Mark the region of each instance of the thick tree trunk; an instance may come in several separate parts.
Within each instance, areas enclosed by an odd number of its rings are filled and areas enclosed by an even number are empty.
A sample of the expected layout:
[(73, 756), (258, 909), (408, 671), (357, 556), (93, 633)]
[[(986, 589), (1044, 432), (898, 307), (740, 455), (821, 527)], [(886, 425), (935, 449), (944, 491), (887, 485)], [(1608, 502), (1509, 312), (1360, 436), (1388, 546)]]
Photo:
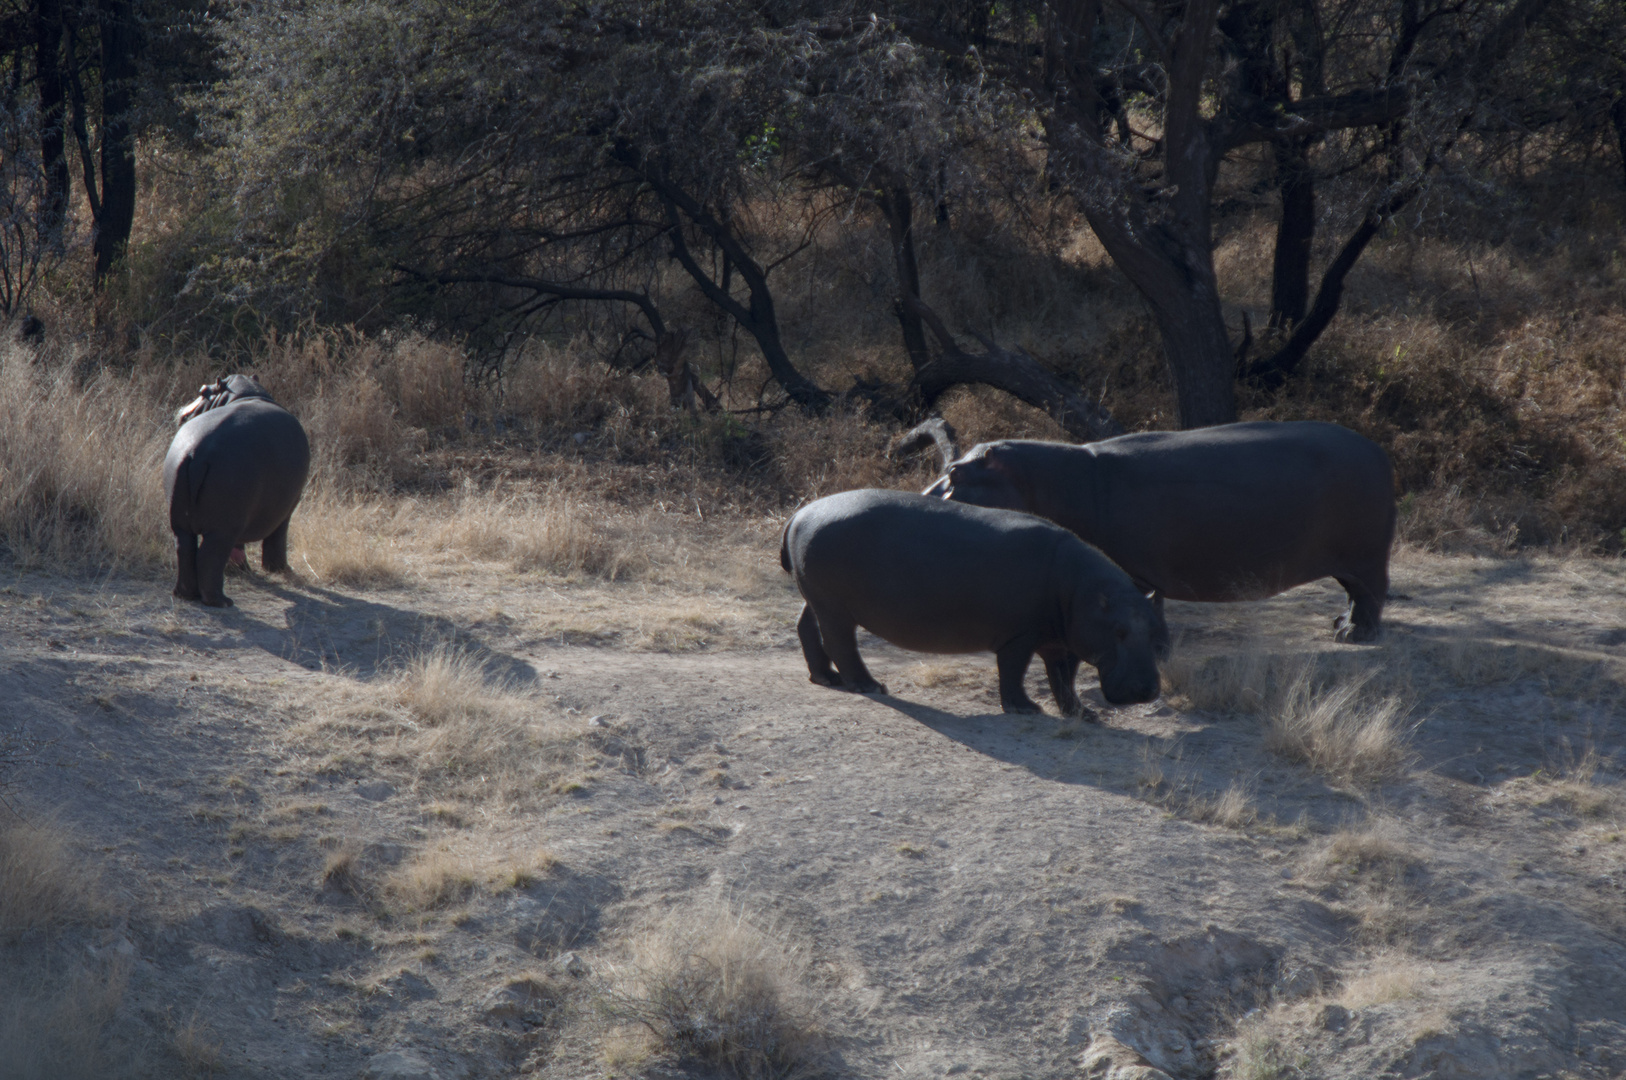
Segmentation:
[(45, 176), (43, 215), (45, 222), (45, 241), (50, 244), (59, 244), (65, 220), (69, 186), (69, 169), (66, 153), (66, 134), (67, 122), (62, 64), (63, 23), (60, 0), (37, 0), (35, 8), (35, 58), (40, 100), (40, 137), (41, 161)]
[(887, 187), (876, 201), (888, 226), (900, 294), (894, 303), (895, 314), (899, 321), (905, 349), (913, 369), (918, 372), (932, 361), (920, 315), (909, 299), (920, 300), (921, 291), (913, 232), (912, 199), (908, 188), (899, 183)]
[(103, 0), (100, 15), (102, 99), (101, 188), (102, 209), (95, 239), (95, 281), (99, 288), (117, 260), (123, 256), (132, 231), (136, 197), (135, 151), (131, 115), (133, 86), (136, 75), (135, 54), (137, 29), (130, 0)]
[(1281, 211), (1274, 249), (1271, 310), (1269, 324), (1273, 329), (1289, 330), (1305, 319), (1309, 302), (1309, 277), (1311, 250), (1315, 231), (1315, 188), (1308, 162), (1308, 139), (1296, 139), (1276, 145)]

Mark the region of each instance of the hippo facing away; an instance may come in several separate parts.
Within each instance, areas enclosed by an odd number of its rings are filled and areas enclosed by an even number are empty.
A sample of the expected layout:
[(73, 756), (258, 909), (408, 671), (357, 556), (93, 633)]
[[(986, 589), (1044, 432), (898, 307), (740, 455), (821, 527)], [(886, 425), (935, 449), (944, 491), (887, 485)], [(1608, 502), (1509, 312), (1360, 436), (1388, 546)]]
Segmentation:
[(856, 490), (820, 499), (796, 512), (782, 535), (781, 566), (793, 575), (806, 602), (797, 627), (812, 682), (864, 693), (885, 693), (859, 658), (855, 629), (860, 626), (905, 649), (936, 653), (994, 652), (997, 661), (1001, 704), (1005, 712), (1039, 712), (1022, 685), (1033, 654), (1043, 657), (1056, 704), (1065, 716), (1084, 714), (1073, 684), (1081, 658), (1098, 669), (1103, 696), (1114, 705), (1150, 701), (1160, 690), (1155, 654), (1165, 633), (1151, 604), (1110, 560), (1063, 529), (1028, 515), (961, 505), (904, 491)]
[(180, 426), (164, 462), (164, 486), (177, 545), (178, 571), (174, 595), (183, 599), (200, 599), (208, 606), (231, 606), (223, 591), (225, 565), (235, 549), (248, 542), (262, 541), (262, 565), (266, 571), (288, 571), (287, 546), (289, 522), (304, 490), (310, 459), (308, 439), (298, 419), (274, 402), (253, 377), (233, 375), (201, 388), (199, 397), (176, 414)]
[(974, 505), (1026, 511), (1059, 523), (1104, 552), (1161, 606), (1162, 597), (1191, 601), (1259, 600), (1322, 577), (1334, 577), (1347, 592), (1351, 608), (1335, 622), (1338, 640), (1369, 642), (1378, 636), (1388, 589), (1388, 564), (1395, 523), (1392, 467), (1384, 451), (1365, 437), (1335, 424), (1316, 422), (1250, 422), (1183, 431), (1133, 434), (1080, 446), (1018, 439), (980, 444), (959, 459), (927, 493)]

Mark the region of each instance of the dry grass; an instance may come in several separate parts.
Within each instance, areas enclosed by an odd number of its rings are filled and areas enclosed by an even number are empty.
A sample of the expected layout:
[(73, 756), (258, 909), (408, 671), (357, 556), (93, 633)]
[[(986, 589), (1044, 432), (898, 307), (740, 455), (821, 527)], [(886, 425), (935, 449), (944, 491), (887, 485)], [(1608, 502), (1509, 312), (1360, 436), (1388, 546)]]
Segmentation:
[(1193, 656), (1178, 647), (1163, 667), (1166, 698), (1183, 708), (1214, 713), (1252, 715), (1265, 722), (1265, 748), (1338, 781), (1370, 783), (1398, 774), (1410, 759), (1408, 744), (1414, 727), (1403, 694), (1402, 671), (1381, 671), (1362, 658), (1334, 654), (1280, 655), (1254, 647), (1216, 656)]
[(0, 544), (21, 564), (61, 569), (90, 562), (122, 567), (154, 565), (174, 556), (161, 485), (161, 465), (172, 433), (156, 401), (170, 387), (160, 379), (124, 379), (104, 371), (82, 385), (69, 365), (50, 370), (36, 366), (28, 350), (0, 340)]
[(465, 901), (479, 891), (493, 893), (528, 887), (556, 864), (553, 855), (544, 849), (535, 849), (519, 857), (498, 850), (476, 847), (473, 841), (444, 842), (422, 849), (387, 875), (383, 885), (383, 896), (390, 909), (402, 913), (425, 914)]
[(647, 545), (621, 539), (609, 525), (603, 508), (593, 509), (566, 496), (501, 495), (483, 491), (461, 495), (449, 507), (426, 541), (433, 549), (454, 551), (470, 558), (507, 561), (518, 571), (539, 570), (568, 575), (582, 574), (612, 581), (634, 574), (648, 566)]
[(778, 940), (740, 915), (715, 905), (677, 911), (633, 941), (630, 961), (613, 972), (613, 982), (600, 999), (600, 1010), (612, 1026), (607, 1039), (607, 1052), (624, 1058), (636, 1056), (640, 1040), (644, 1054), (666, 1053), (697, 1060), (728, 1075), (753, 1080), (810, 1076), (820, 1074), (824, 1037), (818, 1003), (808, 984), (807, 957), (802, 949)]
[(1407, 744), (1412, 726), (1407, 721), (1409, 709), (1398, 697), (1371, 693), (1369, 676), (1331, 685), (1319, 684), (1312, 669), (1307, 666), (1278, 687), (1267, 703), (1268, 728), (1265, 740), (1266, 748), (1289, 759), (1301, 762), (1318, 772), (1343, 781), (1373, 782), (1397, 774), (1409, 760)]
[(224, 1056), (221, 1042), (208, 1023), (194, 1012), (186, 1020), (175, 1027), (171, 1040), (172, 1050), (190, 1076), (213, 1076), (224, 1068)]
[(579, 734), (552, 707), (500, 680), (488, 677), (477, 655), (459, 646), (442, 643), (419, 654), (407, 664), (390, 688), (394, 702), (405, 709), (412, 722), (402, 741), (405, 761), (426, 781), (450, 781), (463, 795), (517, 798), (546, 789), (563, 770), (578, 763)]
[(97, 919), (107, 913), (97, 882), (97, 875), (74, 850), (73, 840), (61, 828), (48, 824), (32, 824), (6, 815), (0, 819), (0, 938), (13, 938), (26, 932)]

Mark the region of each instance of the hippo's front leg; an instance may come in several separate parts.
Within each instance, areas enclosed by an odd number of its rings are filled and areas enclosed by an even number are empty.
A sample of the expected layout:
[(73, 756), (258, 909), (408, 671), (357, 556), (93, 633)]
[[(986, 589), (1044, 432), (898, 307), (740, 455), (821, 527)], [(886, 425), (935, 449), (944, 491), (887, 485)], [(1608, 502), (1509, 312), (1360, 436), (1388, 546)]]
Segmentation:
[(175, 531), (178, 569), (173, 595), (182, 600), (196, 600), (200, 597), (197, 574), (198, 540), (196, 535), (189, 532)]
[(1076, 675), (1081, 662), (1079, 657), (1066, 649), (1051, 647), (1039, 651), (1044, 662), (1051, 690), (1062, 716), (1095, 720), (1094, 714), (1083, 705), (1076, 692)]
[(1000, 697), (1002, 710), (1007, 713), (1032, 714), (1042, 713), (1042, 708), (1027, 695), (1024, 684), (1027, 670), (1035, 651), (1032, 641), (1025, 637), (1001, 647), (996, 653)]

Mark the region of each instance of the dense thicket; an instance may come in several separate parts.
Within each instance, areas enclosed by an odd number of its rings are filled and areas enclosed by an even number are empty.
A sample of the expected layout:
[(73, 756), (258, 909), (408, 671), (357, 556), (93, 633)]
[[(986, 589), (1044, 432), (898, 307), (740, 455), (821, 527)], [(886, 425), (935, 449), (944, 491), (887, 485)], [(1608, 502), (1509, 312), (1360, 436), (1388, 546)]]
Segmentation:
[[(698, 340), (749, 340), (775, 393), (758, 393), (757, 409), (789, 403), (816, 415), (846, 396), (894, 423), (915, 420), (963, 384), (986, 384), (1041, 409), (1076, 438), (1114, 434), (1124, 423), (1075, 369), (998, 342), (931, 280), (925, 262), (997, 233), (1001, 249), (1058, 266), (1086, 228), (1147, 313), (1180, 425), (1218, 423), (1306, 392), (1357, 267), (1382, 238), (1429, 231), (1444, 215), (1508, 233), (1513, 215), (1532, 212), (1531, 169), (1607, 167), (1626, 178), (1626, 10), (1612, 0), (1237, 0), (854, 4), (843, 0), (526, 0), (508, 4), (414, 1), (9, 0), (4, 26), (0, 307), (14, 318), (31, 314), (37, 297), (112, 286), (99, 310), (128, 321), (137, 339), (232, 350), (298, 327), (413, 328), (465, 344), (474, 376), (494, 376), (524, 342), (589, 335), (611, 365), (656, 362), (671, 380), (673, 402), (726, 405), (689, 364)], [(782, 316), (786, 289), (805, 291), (814, 264), (867, 281), (869, 307), (891, 325), (893, 362), (844, 378), (814, 356)], [(1229, 233), (1266, 226), (1269, 266), (1215, 260)], [(165, 205), (145, 235), (131, 236), (143, 191)]]

